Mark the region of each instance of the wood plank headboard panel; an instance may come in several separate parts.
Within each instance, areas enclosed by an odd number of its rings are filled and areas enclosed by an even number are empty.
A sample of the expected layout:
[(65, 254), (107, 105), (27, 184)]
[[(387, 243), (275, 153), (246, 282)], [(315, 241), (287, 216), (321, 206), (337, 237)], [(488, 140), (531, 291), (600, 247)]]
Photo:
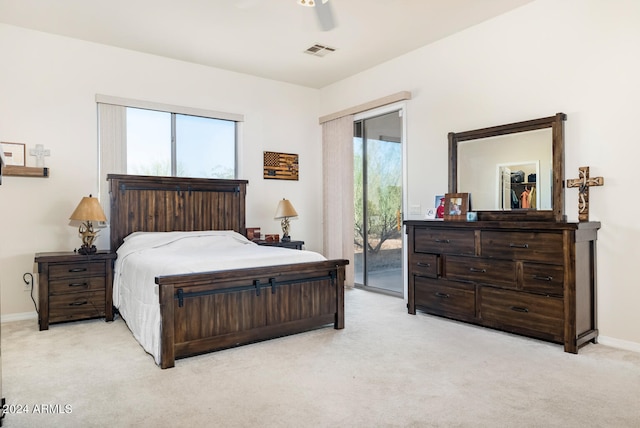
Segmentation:
[(232, 230), (246, 235), (245, 216), (245, 204), (247, 180), (233, 180), (126, 175), (108, 174), (111, 212), (110, 221), (110, 242), (112, 251), (116, 251), (128, 234), (138, 231), (166, 232), (171, 231)]

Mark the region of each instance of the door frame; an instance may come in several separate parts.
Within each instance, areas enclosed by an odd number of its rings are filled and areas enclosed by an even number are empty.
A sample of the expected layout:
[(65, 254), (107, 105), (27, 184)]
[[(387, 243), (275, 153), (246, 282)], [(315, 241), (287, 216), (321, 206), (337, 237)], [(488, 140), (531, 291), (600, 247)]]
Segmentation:
[[(402, 135), (401, 142), (402, 158), (401, 162), (402, 188), (401, 215), (401, 220), (404, 222), (407, 209), (408, 194), (407, 153), (407, 101), (401, 101), (358, 113), (353, 116), (353, 122), (364, 120), (396, 111), (399, 111), (401, 115), (401, 121)], [(402, 297), (407, 302), (407, 268), (406, 270), (408, 253), (407, 249), (405, 228), (403, 224), (401, 232), (402, 252), (402, 267), (403, 287)], [(378, 291), (378, 289), (371, 289), (371, 291)], [(393, 293), (394, 297), (397, 294)]]

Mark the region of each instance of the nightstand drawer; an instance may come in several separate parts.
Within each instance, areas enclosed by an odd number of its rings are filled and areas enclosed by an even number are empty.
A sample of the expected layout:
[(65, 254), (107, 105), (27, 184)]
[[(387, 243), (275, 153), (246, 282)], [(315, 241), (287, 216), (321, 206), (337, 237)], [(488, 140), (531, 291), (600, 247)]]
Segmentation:
[(79, 263), (69, 263), (51, 264), (49, 268), (49, 279), (51, 280), (63, 278), (72, 278), (94, 276), (105, 276), (105, 263), (103, 262), (98, 263), (92, 262), (81, 262)]
[(100, 291), (96, 291), (80, 293), (73, 293), (51, 296), (49, 302), (49, 322), (55, 322), (98, 317), (105, 317), (105, 290)]
[(61, 294), (89, 291), (94, 291), (105, 290), (105, 277), (85, 277), (83, 278), (70, 278), (63, 280), (52, 280), (49, 284), (49, 292), (51, 296)]

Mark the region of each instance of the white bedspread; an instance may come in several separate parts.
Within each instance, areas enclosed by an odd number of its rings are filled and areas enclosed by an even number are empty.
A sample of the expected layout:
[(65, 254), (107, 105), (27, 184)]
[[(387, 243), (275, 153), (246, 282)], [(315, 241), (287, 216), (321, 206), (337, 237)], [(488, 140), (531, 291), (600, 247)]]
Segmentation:
[(277, 265), (326, 260), (323, 256), (315, 252), (257, 245), (235, 231), (203, 231), (201, 232), (136, 232), (128, 236), (118, 250), (114, 273), (113, 296), (113, 304), (119, 311), (134, 336), (146, 351), (154, 356), (156, 363), (160, 365), (160, 317), (158, 287), (155, 283), (155, 276)]

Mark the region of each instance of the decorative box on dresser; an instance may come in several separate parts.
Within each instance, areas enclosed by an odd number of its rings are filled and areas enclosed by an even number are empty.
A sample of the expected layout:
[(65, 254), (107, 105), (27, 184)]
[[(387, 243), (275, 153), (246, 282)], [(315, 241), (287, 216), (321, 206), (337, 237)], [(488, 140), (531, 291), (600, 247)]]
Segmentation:
[(417, 308), (428, 313), (557, 343), (563, 344), (566, 352), (577, 353), (579, 348), (589, 342), (596, 342), (598, 333), (596, 315), (596, 240), (600, 222), (517, 222), (485, 221), (477, 222), (405, 221), (408, 238), (408, 313), (415, 314)]
[(35, 255), (35, 261), (38, 265), (39, 281), (39, 330), (47, 330), (50, 323), (105, 317), (107, 321), (113, 321), (112, 291), (113, 281), (113, 265), (117, 254), (106, 251), (100, 251), (90, 255), (83, 255), (73, 252), (59, 252), (39, 253)]

